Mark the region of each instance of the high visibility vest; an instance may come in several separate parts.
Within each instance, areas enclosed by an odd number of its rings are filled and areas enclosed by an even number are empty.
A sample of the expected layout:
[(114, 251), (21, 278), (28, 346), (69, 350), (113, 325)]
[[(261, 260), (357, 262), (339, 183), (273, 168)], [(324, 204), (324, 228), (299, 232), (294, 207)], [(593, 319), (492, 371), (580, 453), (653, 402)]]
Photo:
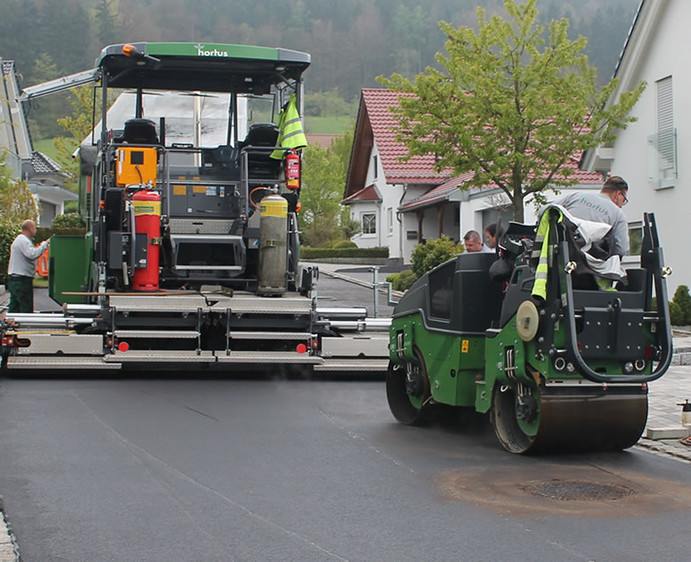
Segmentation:
[[(307, 146), (307, 140), (303, 128), (302, 121), (297, 108), (297, 99), (295, 94), (292, 94), (288, 102), (280, 112), (278, 125), (279, 129), (279, 133), (277, 145), (283, 148), (295, 150), (301, 149)], [(285, 150), (276, 150), (271, 153), (271, 158), (280, 159), (284, 156)]]
[[(548, 208), (543, 214), (539, 223), (535, 241), (535, 248), (539, 247), (539, 257), (538, 264), (536, 268), (535, 279), (531, 294), (535, 298), (541, 300), (545, 300), (547, 296), (547, 283), (549, 268), (549, 246), (551, 241), (549, 240), (550, 214), (551, 210)], [(561, 212), (557, 210), (558, 214), (557, 222), (563, 222), (563, 216)]]

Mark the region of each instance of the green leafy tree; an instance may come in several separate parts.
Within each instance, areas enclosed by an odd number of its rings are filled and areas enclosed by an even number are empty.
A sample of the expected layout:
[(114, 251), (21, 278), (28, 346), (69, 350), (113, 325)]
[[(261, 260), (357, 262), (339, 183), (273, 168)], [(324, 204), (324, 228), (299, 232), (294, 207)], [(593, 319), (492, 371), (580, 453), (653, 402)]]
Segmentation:
[(5, 154), (0, 151), (0, 214), (3, 220), (14, 223), (18, 225), (25, 219), (37, 220), (38, 214), (38, 207), (26, 181), (20, 180), (14, 178), (12, 172), (5, 162)]
[(310, 146), (305, 149), (304, 157), (303, 182), (300, 199), (302, 207), (301, 216), (301, 227), (304, 245), (323, 246), (344, 237), (340, 224), (341, 210), (340, 203), (344, 189), (353, 137), (353, 131), (345, 135), (334, 140), (329, 148), (325, 149), (317, 146)]
[[(56, 159), (67, 176), (64, 187), (76, 193), (78, 189), (79, 161), (71, 156), (82, 141), (91, 134), (93, 127), (93, 88), (88, 85), (70, 89), (70, 95), (67, 99), (73, 114), (57, 119), (58, 123), (70, 136), (59, 136), (53, 139), (57, 154)], [(97, 98), (97, 114), (100, 114), (100, 100)]]
[(617, 131), (636, 119), (628, 115), (646, 86), (642, 82), (632, 91), (622, 93), (617, 104), (605, 105), (618, 83), (615, 78), (602, 88), (597, 86), (597, 72), (583, 52), (588, 40), (582, 37), (572, 41), (567, 38), (568, 19), (551, 20), (547, 29), (537, 23), (536, 0), (529, 0), (520, 6), (514, 0), (505, 0), (504, 5), (509, 19), (494, 16), (488, 19), (484, 9), (477, 8), (478, 30), (439, 23), (447, 38), (447, 55), (438, 52), (437, 57), (441, 70), (429, 67), (412, 82), (398, 73), (379, 81), (393, 90), (415, 94), (401, 98), (399, 107), (392, 109), (400, 125), (396, 137), (408, 147), (409, 155), (436, 154), (438, 169), (450, 169), (457, 174), (473, 172), (473, 176), (461, 189), (496, 184), (512, 202), (515, 219), (522, 222), (525, 197), (532, 196), (537, 204), (544, 203), (543, 191), (573, 184), (571, 171), (563, 164), (580, 151), (614, 140)]

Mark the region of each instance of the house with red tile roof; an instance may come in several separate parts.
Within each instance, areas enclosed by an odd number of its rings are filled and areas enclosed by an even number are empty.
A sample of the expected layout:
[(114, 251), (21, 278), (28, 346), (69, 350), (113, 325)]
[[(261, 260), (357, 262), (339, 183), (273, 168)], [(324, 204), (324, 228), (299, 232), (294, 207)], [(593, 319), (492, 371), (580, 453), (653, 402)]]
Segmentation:
[[(503, 192), (496, 186), (463, 190), (463, 184), (472, 177), (472, 172), (456, 177), (448, 171), (435, 171), (435, 157), (431, 154), (402, 160), (408, 153), (407, 148), (395, 139), (396, 122), (389, 108), (397, 106), (400, 97), (412, 94), (394, 92), (386, 89), (362, 89), (348, 175), (342, 204), (349, 206), (351, 218), (360, 224), (362, 231), (351, 239), (360, 247), (388, 246), (390, 258), (409, 263), (413, 248), (424, 240), (436, 238), (443, 234), (456, 241), (462, 240), (465, 233), (472, 228), (482, 233), (487, 225), (500, 219), (504, 222), (512, 219), (511, 204)], [(600, 189), (603, 175), (596, 173), (579, 170), (579, 158), (572, 158), (565, 164), (573, 169), (577, 189)], [(534, 207), (529, 203), (525, 209), (525, 222), (535, 221)]]

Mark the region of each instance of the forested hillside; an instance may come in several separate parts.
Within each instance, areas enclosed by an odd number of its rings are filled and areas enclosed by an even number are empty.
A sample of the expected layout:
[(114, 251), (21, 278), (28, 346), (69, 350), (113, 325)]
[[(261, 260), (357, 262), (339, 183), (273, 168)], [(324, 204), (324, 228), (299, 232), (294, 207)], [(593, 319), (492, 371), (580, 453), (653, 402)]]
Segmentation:
[[(337, 92), (345, 101), (352, 102), (363, 87), (377, 86), (376, 76), (399, 72), (410, 77), (434, 62), (434, 54), (444, 48), (444, 38), (436, 23), (441, 20), (457, 25), (475, 25), (475, 5), (483, 5), (491, 14), (502, 9), (502, 0), (267, 0), (260, 1), (219, 0), (0, 0), (0, 57), (15, 60), (25, 86), (91, 67), (101, 47), (108, 43), (142, 41), (192, 41), (280, 46), (312, 53), (313, 65), (307, 76), (309, 92)], [(541, 19), (545, 21), (560, 17), (570, 18), (572, 36), (584, 35), (590, 39), (587, 53), (592, 64), (598, 68), (601, 83), (610, 78), (640, 0), (537, 0)], [(57, 133), (45, 124), (37, 136), (49, 136)], [(46, 101), (43, 105), (50, 109), (57, 102)]]

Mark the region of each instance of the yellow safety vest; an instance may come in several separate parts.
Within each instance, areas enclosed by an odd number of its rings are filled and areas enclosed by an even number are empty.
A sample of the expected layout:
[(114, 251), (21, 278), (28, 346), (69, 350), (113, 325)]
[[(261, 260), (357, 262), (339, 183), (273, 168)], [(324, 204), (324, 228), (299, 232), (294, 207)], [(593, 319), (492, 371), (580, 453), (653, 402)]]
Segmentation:
[[(548, 262), (549, 254), (548, 256), (550, 242), (549, 237), (549, 219), (550, 209), (547, 209), (543, 214), (539, 223), (535, 241), (536, 246), (541, 243), (539, 258), (538, 264), (536, 268), (535, 279), (531, 293), (533, 297), (542, 300), (546, 299), (547, 294)], [(560, 211), (556, 222), (562, 222), (563, 216)]]
[[(288, 102), (280, 112), (278, 125), (279, 129), (279, 133), (277, 145), (285, 149), (291, 149), (296, 150), (301, 149), (307, 146), (307, 140), (303, 128), (302, 121), (297, 108), (297, 99), (295, 94), (292, 94)], [(276, 150), (271, 153), (271, 158), (278, 159), (283, 158), (285, 150)]]

